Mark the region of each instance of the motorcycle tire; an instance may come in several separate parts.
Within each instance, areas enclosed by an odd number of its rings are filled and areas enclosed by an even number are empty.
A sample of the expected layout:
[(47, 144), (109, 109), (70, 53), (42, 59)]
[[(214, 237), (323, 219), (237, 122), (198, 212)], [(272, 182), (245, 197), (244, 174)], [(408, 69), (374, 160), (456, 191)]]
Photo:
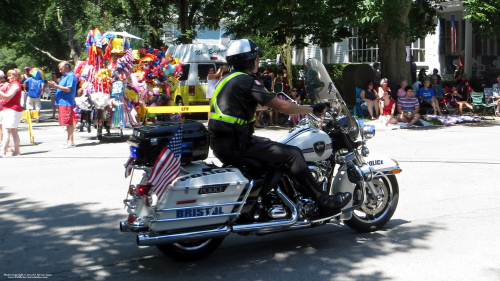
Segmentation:
[(216, 238), (191, 242), (174, 243), (170, 244), (158, 245), (156, 246), (163, 254), (176, 261), (181, 262), (187, 262), (199, 260), (209, 256), (212, 252), (216, 250), (223, 241), (224, 237), (222, 238)]
[[(399, 188), (397, 180), (394, 175), (385, 175), (385, 176), (374, 179), (374, 184), (383, 197), (382, 202), (378, 201), (374, 198), (368, 197), (368, 203), (363, 205), (361, 208), (352, 212), (352, 218), (343, 222), (351, 228), (359, 232), (372, 232), (381, 229), (392, 217), (397, 207), (399, 196)], [(352, 203), (357, 204), (357, 201)]]

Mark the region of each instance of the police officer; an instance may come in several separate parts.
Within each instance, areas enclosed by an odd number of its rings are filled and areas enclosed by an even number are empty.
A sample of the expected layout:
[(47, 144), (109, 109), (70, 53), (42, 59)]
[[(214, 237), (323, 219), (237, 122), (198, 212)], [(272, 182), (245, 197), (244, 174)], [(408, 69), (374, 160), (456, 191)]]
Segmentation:
[(251, 40), (243, 39), (232, 42), (226, 52), (227, 63), (233, 67), (233, 72), (223, 76), (216, 86), (210, 105), (211, 111), (208, 127), (212, 136), (210, 145), (216, 157), (226, 164), (236, 164), (241, 157), (256, 158), (267, 162), (280, 163), (286, 163), (294, 176), (301, 186), (301, 191), (313, 199), (317, 203), (321, 216), (328, 216), (334, 215), (351, 200), (352, 194), (339, 192), (335, 195), (328, 195), (319, 188), (308, 168), (302, 152), (296, 147), (274, 142), (268, 139), (253, 135), (254, 114), (258, 105), (269, 107), (286, 114), (306, 114), (311, 113), (320, 114), (325, 113), (327, 107), (323, 104), (316, 104), (312, 106), (301, 106), (276, 98), (274, 94), (268, 93), (260, 82), (253, 75), (259, 64), (257, 53), (261, 50)]

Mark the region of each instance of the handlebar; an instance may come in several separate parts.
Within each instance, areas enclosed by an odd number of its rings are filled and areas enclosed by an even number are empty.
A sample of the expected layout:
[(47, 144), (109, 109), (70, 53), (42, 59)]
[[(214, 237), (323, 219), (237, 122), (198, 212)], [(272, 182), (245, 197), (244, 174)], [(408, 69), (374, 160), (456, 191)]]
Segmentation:
[[(312, 113), (308, 113), (307, 115), (317, 122), (322, 122), (322, 120)], [(283, 95), (288, 99), (295, 103), (296, 105), (297, 103), (297, 102), (285, 93), (284, 92), (281, 92), (277, 94), (281, 94)]]

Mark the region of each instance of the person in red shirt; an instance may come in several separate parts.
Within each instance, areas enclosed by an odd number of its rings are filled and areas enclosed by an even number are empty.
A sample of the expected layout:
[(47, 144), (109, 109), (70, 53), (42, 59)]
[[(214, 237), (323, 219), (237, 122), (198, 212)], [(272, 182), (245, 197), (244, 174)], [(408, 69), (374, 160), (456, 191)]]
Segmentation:
[(381, 114), (379, 118), (387, 127), (388, 125), (389, 124), (397, 124), (398, 122), (396, 118), (394, 116), (396, 105), (396, 101), (391, 97), (391, 93), (387, 91), (384, 94), (383, 98), (379, 101), (379, 105)]
[(22, 87), (19, 81), (21, 78), (21, 72), (17, 69), (12, 69), (7, 72), (7, 78), (10, 83), (6, 91), (0, 91), (0, 98), (4, 100), (3, 108), (0, 114), (2, 114), (2, 118), (5, 142), (2, 142), (2, 147), (0, 153), (0, 157), (6, 156), (8, 145), (9, 145), (10, 135), (12, 135), (14, 142), (14, 151), (12, 155), (16, 156), (20, 154), (20, 141), (18, 133), (18, 127), (22, 116), (21, 97)]
[[(6, 92), (4, 91), (6, 91), (9, 84), (6, 79), (5, 73), (4, 72), (0, 70), (0, 91)], [(0, 143), (2, 142), (3, 138), (3, 137), (2, 118), (0, 113), (0, 116)], [(3, 107), (4, 99), (1, 99), (0, 97), (0, 111), (1, 113), (1, 111)]]

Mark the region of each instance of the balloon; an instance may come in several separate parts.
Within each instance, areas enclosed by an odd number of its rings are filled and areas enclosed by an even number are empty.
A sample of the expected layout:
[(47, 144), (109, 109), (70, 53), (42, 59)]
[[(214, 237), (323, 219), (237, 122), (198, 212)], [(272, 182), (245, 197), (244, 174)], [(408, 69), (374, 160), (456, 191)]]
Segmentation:
[(29, 75), (37, 80), (43, 80), (44, 75), (45, 75), (44, 71), (38, 68), (31, 68), (29, 71)]

